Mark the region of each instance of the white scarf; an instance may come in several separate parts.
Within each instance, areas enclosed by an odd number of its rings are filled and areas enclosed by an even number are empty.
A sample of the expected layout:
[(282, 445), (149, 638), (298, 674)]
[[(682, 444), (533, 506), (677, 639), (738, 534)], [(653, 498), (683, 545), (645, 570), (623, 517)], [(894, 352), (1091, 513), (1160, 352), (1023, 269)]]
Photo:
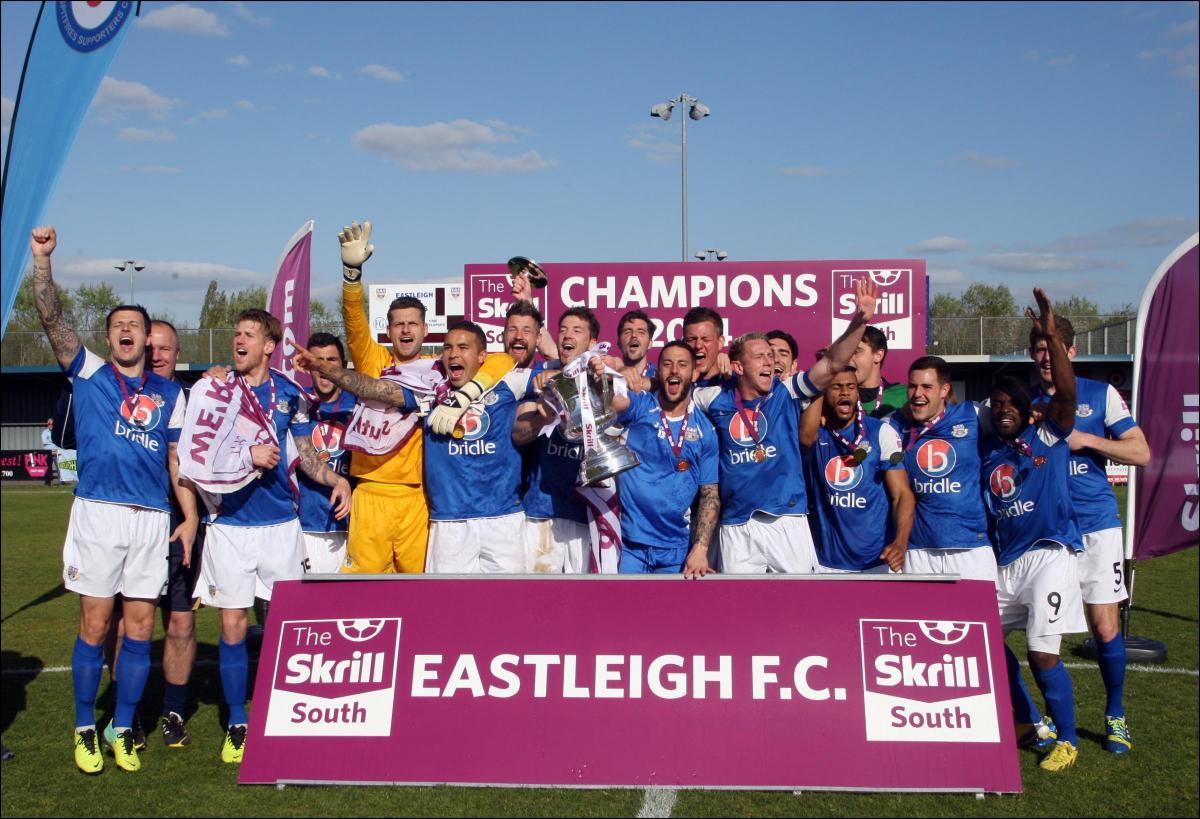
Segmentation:
[[(420, 424), (420, 412), (405, 410), (384, 402), (359, 398), (341, 442), (344, 449), (377, 456), (395, 452), (404, 446)], [(390, 367), (381, 374), (380, 378), (422, 394), (437, 394), (447, 383), (436, 359), (423, 359)]]

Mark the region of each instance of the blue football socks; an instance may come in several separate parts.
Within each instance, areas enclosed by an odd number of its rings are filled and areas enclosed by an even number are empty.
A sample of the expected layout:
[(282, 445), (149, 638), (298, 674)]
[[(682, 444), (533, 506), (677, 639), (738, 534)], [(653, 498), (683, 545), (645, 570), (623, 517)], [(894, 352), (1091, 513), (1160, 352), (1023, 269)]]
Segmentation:
[(1123, 706), (1123, 690), (1126, 668), (1126, 648), (1123, 636), (1119, 631), (1113, 639), (1105, 643), (1096, 640), (1098, 652), (1098, 662), (1102, 678), (1106, 687), (1107, 699), (1105, 715), (1115, 717), (1123, 717), (1125, 712)]
[(1072, 681), (1064, 665), (1059, 661), (1053, 668), (1044, 671), (1033, 668), (1033, 674), (1036, 682), (1044, 697), (1049, 715), (1057, 727), (1058, 741), (1067, 741), (1078, 747), (1078, 739), (1076, 730), (1075, 707)]
[(82, 638), (77, 636), (72, 653), (72, 672), (76, 710), (76, 728), (89, 728), (95, 726), (95, 701), (101, 678), (103, 667), (103, 645), (88, 645)]
[(141, 699), (149, 673), (151, 663), (150, 658), (151, 644), (149, 640), (135, 640), (126, 635), (123, 640), (116, 671), (116, 706), (113, 721), (113, 727), (118, 729), (131, 728), (137, 706)]
[(1040, 721), (1041, 715), (1026, 686), (1022, 675), (1019, 660), (1009, 647), (1005, 643), (1005, 657), (1009, 683), (1011, 703), (1015, 722), (1019, 724), (1024, 723), (1032, 724)]
[(232, 644), (226, 643), (222, 637), (219, 641), (219, 652), (220, 674), (225, 700), (229, 708), (229, 725), (247, 724), (246, 697), (248, 678), (248, 654), (245, 640)]

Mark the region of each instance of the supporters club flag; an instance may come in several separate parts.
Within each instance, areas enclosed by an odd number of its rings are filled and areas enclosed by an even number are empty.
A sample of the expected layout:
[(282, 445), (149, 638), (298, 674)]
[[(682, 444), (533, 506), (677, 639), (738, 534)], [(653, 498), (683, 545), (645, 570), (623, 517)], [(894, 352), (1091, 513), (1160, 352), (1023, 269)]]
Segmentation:
[(309, 315), (311, 244), (314, 222), (310, 219), (293, 235), (284, 248), (270, 292), (268, 311), (282, 322), (283, 342), (277, 345), (270, 357), (270, 366), (297, 381), (306, 389), (311, 389), (311, 375), (294, 370), (291, 360), (299, 345), (307, 343), (309, 332)]
[(1127, 528), (1127, 537), (1131, 533), (1132, 557), (1145, 560), (1197, 545), (1200, 526), (1200, 349), (1200, 279), (1198, 272), (1198, 233), (1183, 243), (1162, 263), (1144, 291), (1137, 318), (1138, 342), (1134, 373), (1134, 405), (1152, 453), (1150, 465), (1136, 469), (1129, 488), (1132, 525)]
[(83, 119), (126, 33), (135, 10), (133, 2), (42, 2), (36, 18), (14, 104), (3, 169), (2, 206), (2, 327), (6, 329), (29, 255), (29, 232), (41, 222)]

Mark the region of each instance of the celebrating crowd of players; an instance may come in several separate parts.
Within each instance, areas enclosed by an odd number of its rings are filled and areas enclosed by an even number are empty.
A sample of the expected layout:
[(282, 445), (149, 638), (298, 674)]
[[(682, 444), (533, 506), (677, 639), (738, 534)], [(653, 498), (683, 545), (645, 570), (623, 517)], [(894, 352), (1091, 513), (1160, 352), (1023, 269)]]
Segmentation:
[[(220, 758), (240, 763), (246, 741), (247, 611), (258, 597), (269, 601), (274, 581), (316, 572), (581, 573), (602, 569), (603, 515), (578, 491), (584, 448), (544, 396), (555, 378), (614, 379), (609, 406), (622, 439), (640, 463), (616, 477), (611, 512), (619, 523), (621, 573), (863, 573), (952, 574), (996, 583), (1002, 626), (1027, 632), (1030, 668), (1049, 712), (1043, 717), (1024, 686), (1016, 656), (1007, 650), (1014, 709), (1023, 744), (1047, 751), (1042, 768), (1062, 771), (1078, 756), (1073, 687), (1058, 654), (1062, 634), (1093, 630), (1107, 693), (1105, 747), (1116, 754), (1131, 749), (1122, 703), (1125, 651), (1116, 613), (1124, 597), (1120, 519), (1104, 470), (1105, 458), (1140, 465), (1150, 460), (1146, 441), (1112, 386), (1074, 377), (1072, 329), (1038, 289), (1029, 340), (1038, 383), (1001, 377), (984, 405), (954, 401), (949, 367), (937, 356), (913, 362), (906, 385), (886, 385), (881, 376), (887, 338), (872, 326), (877, 290), (868, 278), (857, 282), (857, 311), (844, 332), (803, 372), (797, 340), (783, 330), (744, 334), (726, 347), (723, 318), (707, 307), (685, 314), (681, 340), (666, 343), (651, 361), (652, 321), (638, 310), (626, 314), (616, 328), (618, 355), (607, 355), (596, 316), (583, 306), (565, 310), (552, 337), (520, 276), (504, 328), (504, 353), (488, 354), (485, 333), (469, 321), (449, 327), (440, 359), (424, 358), (425, 305), (399, 297), (388, 312), (390, 349), (375, 343), (363, 311), (362, 267), (372, 253), (369, 223), (354, 223), (340, 233), (346, 339), (315, 333), (293, 363), (313, 378), (312, 395), (267, 363), (283, 335), (278, 319), (259, 309), (237, 318), (231, 371), (211, 369), (189, 399), (172, 377), (179, 344), (172, 327), (133, 305), (116, 307), (107, 318), (108, 362), (87, 350), (64, 320), (50, 272), (54, 228), (36, 228), (32, 236), (35, 300), (54, 353), (74, 384), (80, 476), (64, 549), (64, 585), (81, 596), (81, 619), (72, 659), (76, 704), (75, 760), (81, 770), (95, 774), (103, 768), (101, 736), (122, 770), (138, 770), (145, 741), (135, 715), (149, 671), (155, 606), (168, 608), (162, 733), (168, 748), (190, 743), (183, 719), (194, 646), (194, 600), (221, 610), (220, 677), (230, 719)], [(262, 431), (244, 452), (247, 481), (215, 502), (180, 473), (177, 445), (186, 428), (207, 422), (203, 401), (237, 393)], [(115, 714), (99, 737), (93, 713), (116, 599), (122, 599)]]

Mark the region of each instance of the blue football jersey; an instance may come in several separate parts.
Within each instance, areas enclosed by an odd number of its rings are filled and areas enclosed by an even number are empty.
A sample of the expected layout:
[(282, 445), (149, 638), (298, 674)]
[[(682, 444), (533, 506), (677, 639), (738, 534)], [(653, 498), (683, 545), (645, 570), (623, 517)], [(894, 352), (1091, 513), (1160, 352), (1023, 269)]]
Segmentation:
[[(1106, 457), (1090, 449), (1070, 453), (1070, 485), (1072, 502), (1080, 532), (1089, 533), (1122, 526), (1115, 494), (1107, 479)], [(1127, 405), (1113, 386), (1104, 382), (1076, 377), (1077, 403), (1074, 428), (1103, 438), (1116, 439), (1136, 426)], [(1033, 402), (1049, 401), (1050, 397), (1038, 384), (1033, 391)]]
[(522, 500), (522, 505), (527, 517), (538, 519), (561, 518), (587, 524), (586, 506), (576, 492), (584, 448), (582, 440), (573, 442), (566, 440), (558, 427), (549, 435), (540, 435), (523, 451), (528, 452)]
[(264, 526), (273, 525), (297, 519), (296, 500), (290, 484), (287, 463), (290, 456), (285, 445), (289, 429), (294, 438), (311, 437), (313, 428), (310, 403), (307, 396), (291, 381), (273, 369), (264, 383), (250, 390), (262, 409), (269, 414), (281, 446), (280, 461), (274, 468), (261, 470), (260, 476), (244, 487), (232, 493), (221, 495), (219, 509), (208, 518), (208, 522), (232, 526)]
[(465, 433), (462, 438), (433, 434), (426, 423), (424, 443), (424, 470), (431, 520), (461, 520), (505, 515), (520, 511), (521, 458), (512, 441), (513, 423), (520, 398), (527, 394), (531, 370), (513, 370), (491, 390), (471, 404), (460, 423)]
[(169, 512), (170, 479), (168, 467), (169, 445), (179, 441), (185, 411), (185, 399), (178, 385), (147, 370), (144, 381), (122, 375), (109, 363), (82, 346), (66, 371), (73, 383), (78, 475), (74, 496), (89, 500), (130, 505)]
[(980, 487), (980, 429), (976, 406), (971, 401), (947, 406), (944, 416), (932, 427), (914, 441), (911, 436), (923, 428), (922, 424), (912, 425), (897, 411), (886, 419), (898, 434), (911, 487), (916, 497), (914, 523), (909, 544), (910, 549), (935, 548), (959, 549), (990, 546), (986, 513)]
[[(355, 396), (342, 390), (335, 401), (319, 403), (310, 437), (314, 449), (321, 460), (340, 476), (349, 479), (350, 456), (342, 447), (342, 439), (356, 403)], [(348, 517), (338, 520), (334, 518), (330, 503), (332, 488), (316, 483), (301, 470), (298, 475), (300, 494), (300, 519), (302, 532), (331, 532), (348, 530)]]
[[(626, 431), (626, 444), (638, 457), (641, 464), (618, 475), (622, 536), (634, 542), (649, 546), (684, 548), (690, 547), (689, 509), (700, 485), (716, 485), (719, 480), (719, 447), (714, 427), (692, 401), (688, 405), (685, 430), (683, 416), (667, 420), (673, 441), (683, 443), (680, 455), (676, 456), (662, 426), (659, 403), (654, 393), (632, 392), (630, 406), (618, 416)], [(678, 468), (680, 460), (686, 461), (686, 471)]]
[[(853, 457), (853, 449), (837, 439), (824, 425), (820, 427), (817, 440), (804, 454), (813, 498), (813, 516), (818, 523), (812, 529), (819, 560), (822, 566), (860, 572), (882, 564), (879, 555), (894, 533), (884, 475), (889, 470), (904, 470), (904, 465), (880, 456), (883, 451), (893, 452), (901, 448), (896, 430), (880, 420), (867, 416), (864, 421), (867, 456), (860, 464)], [(856, 426), (853, 422), (842, 431), (842, 436), (853, 445)]]
[(1070, 457), (1067, 434), (1048, 419), (1024, 429), (1019, 438), (1028, 451), (1021, 451), (997, 437), (989, 437), (982, 461), (988, 510), (994, 522), (998, 565), (1004, 566), (1012, 563), (1029, 551), (1044, 543), (1060, 544), (1078, 551), (1082, 549), (1082, 539), (1074, 517), (1068, 476)]
[(722, 508), (721, 525), (739, 525), (747, 522), (756, 511), (775, 516), (808, 514), (808, 507), (799, 444), (799, 420), (802, 402), (819, 394), (805, 372), (773, 383), (771, 393), (743, 405), (748, 424), (738, 409), (734, 386), (698, 388), (693, 393), (694, 401), (707, 415), (718, 435), (720, 458), (719, 479)]

